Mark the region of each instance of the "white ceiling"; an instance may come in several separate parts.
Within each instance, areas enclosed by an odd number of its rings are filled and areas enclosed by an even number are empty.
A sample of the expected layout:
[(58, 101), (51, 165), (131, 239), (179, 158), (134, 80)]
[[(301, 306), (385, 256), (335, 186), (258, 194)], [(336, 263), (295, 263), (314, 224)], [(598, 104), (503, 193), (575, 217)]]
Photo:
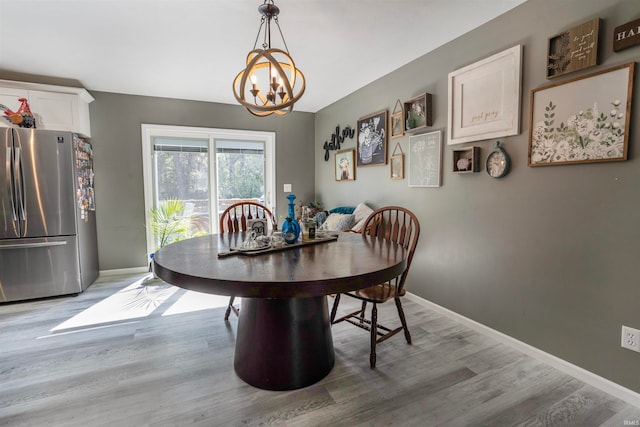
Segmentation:
[[(260, 21), (257, 9), (263, 0), (0, 0), (0, 71), (4, 71), (75, 80), (90, 90), (217, 102), (235, 104), (232, 89), (233, 78), (244, 66), (246, 55), (253, 47)], [(296, 111), (315, 112), (365, 85), (507, 11), (526, 0), (275, 0), (280, 10), (279, 21), (291, 55), (307, 79), (306, 93), (295, 106)], [(273, 36), (272, 47), (282, 48), (279, 37)]]

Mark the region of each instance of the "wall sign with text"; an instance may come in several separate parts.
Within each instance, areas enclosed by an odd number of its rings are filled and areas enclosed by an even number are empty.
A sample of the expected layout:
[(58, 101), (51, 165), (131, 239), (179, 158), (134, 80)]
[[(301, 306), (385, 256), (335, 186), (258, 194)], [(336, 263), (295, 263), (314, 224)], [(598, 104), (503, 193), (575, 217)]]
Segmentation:
[(340, 132), (340, 127), (339, 125), (335, 127), (335, 132), (331, 136), (331, 142), (325, 141), (323, 148), (325, 151), (324, 160), (328, 161), (330, 157), (329, 152), (331, 150), (341, 150), (341, 145), (346, 138), (352, 139), (356, 131), (349, 126), (348, 126)]
[(598, 38), (600, 23), (600, 19), (596, 18), (550, 38), (549, 39), (548, 47), (547, 70), (547, 78), (550, 79), (562, 75), (586, 68), (597, 65), (598, 43)]
[(630, 47), (640, 45), (640, 18), (615, 28), (613, 42), (613, 50), (617, 52)]

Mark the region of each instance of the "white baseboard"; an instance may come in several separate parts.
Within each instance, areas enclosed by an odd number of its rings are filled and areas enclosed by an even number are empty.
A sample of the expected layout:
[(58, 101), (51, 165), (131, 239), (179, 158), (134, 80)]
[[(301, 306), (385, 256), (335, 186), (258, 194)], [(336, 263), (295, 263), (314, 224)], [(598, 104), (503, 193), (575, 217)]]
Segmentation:
[(640, 408), (640, 394), (589, 371), (514, 338), (468, 318), (432, 302), (410, 293), (406, 293), (406, 297), (412, 301), (420, 305), (430, 309), (464, 325), (469, 327), (482, 334), (495, 339), (500, 342), (548, 364), (561, 371), (605, 392)]
[(133, 267), (131, 268), (118, 269), (106, 270), (101, 270), (99, 273), (100, 276), (110, 276), (128, 274), (136, 274), (148, 272), (148, 267)]

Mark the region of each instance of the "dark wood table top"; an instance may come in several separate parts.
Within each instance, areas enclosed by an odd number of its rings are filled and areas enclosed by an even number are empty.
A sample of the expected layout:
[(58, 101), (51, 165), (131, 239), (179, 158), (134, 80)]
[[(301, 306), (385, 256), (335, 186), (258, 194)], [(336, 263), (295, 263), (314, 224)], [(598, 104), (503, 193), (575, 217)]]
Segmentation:
[(183, 288), (205, 293), (243, 297), (270, 298), (284, 298), (313, 297), (359, 289), (389, 280), (401, 274), (406, 265), (405, 249), (391, 242), (352, 233), (340, 233), (338, 240), (253, 256), (239, 255), (218, 258), (218, 253), (228, 251), (233, 247), (239, 247), (244, 239), (244, 233), (227, 233), (222, 235), (214, 234), (180, 241), (161, 248), (154, 256), (154, 271), (163, 280)]

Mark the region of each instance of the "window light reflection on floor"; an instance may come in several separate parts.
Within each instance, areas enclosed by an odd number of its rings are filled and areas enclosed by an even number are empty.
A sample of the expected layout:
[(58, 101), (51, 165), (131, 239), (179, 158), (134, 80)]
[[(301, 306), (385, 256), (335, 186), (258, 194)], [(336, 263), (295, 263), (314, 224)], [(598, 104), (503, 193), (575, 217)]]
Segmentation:
[(184, 295), (183, 295), (162, 314), (164, 316), (179, 314), (208, 309), (227, 306), (229, 301), (229, 297), (217, 295), (207, 294), (191, 291), (186, 291)]
[(109, 324), (148, 316), (157, 310), (171, 297), (178, 291), (184, 293), (174, 303), (165, 310), (162, 316), (166, 316), (226, 306), (228, 302), (228, 297), (198, 293), (191, 291), (186, 291), (158, 280), (150, 281), (147, 276), (134, 282), (125, 288), (95, 304), (53, 328), (51, 332), (88, 327), (103, 324)]

